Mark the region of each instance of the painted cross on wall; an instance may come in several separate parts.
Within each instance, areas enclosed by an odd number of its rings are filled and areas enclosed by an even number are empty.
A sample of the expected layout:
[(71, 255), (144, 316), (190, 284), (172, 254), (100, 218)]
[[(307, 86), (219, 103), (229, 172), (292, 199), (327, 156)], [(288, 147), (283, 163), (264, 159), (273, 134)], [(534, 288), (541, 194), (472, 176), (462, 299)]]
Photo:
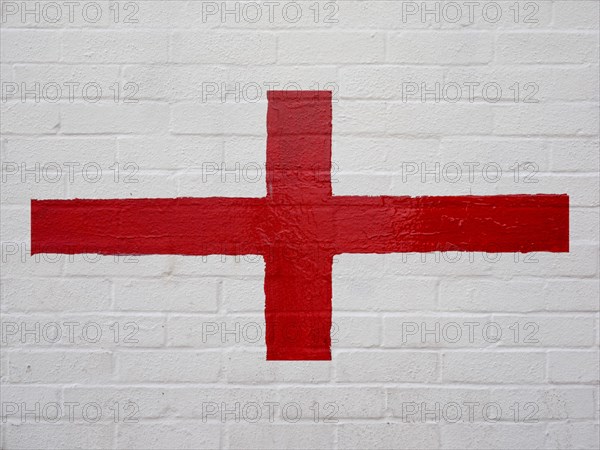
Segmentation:
[(267, 360), (331, 360), (330, 342), (333, 256), (344, 253), (378, 253), (452, 251), (527, 252), (569, 252), (569, 195), (529, 195), (410, 197), (333, 196), (330, 176), (331, 164), (332, 112), (331, 91), (270, 91), (268, 95), (267, 132), (267, 195), (263, 198), (200, 198), (89, 200), (31, 200), (31, 253), (93, 253), (109, 255), (233, 255), (252, 254), (263, 255), (265, 262), (265, 307)]

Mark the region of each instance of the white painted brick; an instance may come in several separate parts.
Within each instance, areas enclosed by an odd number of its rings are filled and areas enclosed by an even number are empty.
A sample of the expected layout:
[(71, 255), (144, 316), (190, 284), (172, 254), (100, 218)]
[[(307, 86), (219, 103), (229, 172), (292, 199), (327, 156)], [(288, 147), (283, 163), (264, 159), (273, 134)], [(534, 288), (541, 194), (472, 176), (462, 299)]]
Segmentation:
[[(584, 317), (572, 315), (567, 317), (555, 316), (522, 315), (518, 316), (493, 316), (493, 321), (499, 325), (503, 331), (506, 330), (499, 341), (499, 345), (514, 347), (518, 346), (537, 347), (590, 347), (594, 345), (595, 339), (595, 321), (593, 317)], [(519, 334), (515, 333), (518, 328)]]
[(120, 381), (134, 383), (187, 382), (203, 383), (208, 382), (214, 382), (218, 381), (221, 365), (221, 356), (218, 352), (194, 351), (154, 350), (150, 351), (121, 351), (115, 355)]
[(333, 104), (333, 126), (334, 134), (344, 135), (347, 134), (382, 134), (385, 130), (385, 123), (384, 121), (386, 113), (384, 104), (372, 102), (361, 102), (344, 100)]
[(209, 163), (201, 172), (188, 173), (177, 176), (178, 197), (266, 197), (266, 170), (253, 163), (243, 165), (238, 162), (226, 163)]
[(2, 300), (2, 305), (10, 312), (59, 311), (101, 311), (109, 308), (111, 301), (111, 285), (109, 281), (103, 278), (75, 279), (47, 278), (46, 279), (38, 278), (33, 283), (31, 279), (3, 279), (4, 286)]
[(345, 449), (364, 448), (379, 448), (383, 449), (390, 448), (408, 449), (415, 448), (436, 448), (440, 446), (439, 435), (435, 425), (427, 424), (404, 424), (389, 422), (384, 423), (368, 424), (340, 424), (338, 431), (338, 442), (339, 448)]
[[(32, 199), (45, 199), (60, 198), (65, 196), (67, 191), (66, 181), (68, 178), (68, 174), (55, 179), (52, 172), (44, 172), (44, 165), (40, 164), (39, 169), (34, 163), (32, 164), (15, 161), (5, 161), (5, 169), (12, 171), (4, 173), (5, 181), (2, 185), (3, 193), (3, 202), (7, 205), (19, 205), (22, 209), (13, 209), (12, 212), (14, 219), (23, 223), (30, 224), (29, 213), (29, 206)], [(29, 246), (28, 232), (29, 228), (21, 229), (21, 236), (23, 241)], [(22, 210), (27, 207), (27, 212)], [(17, 173), (12, 172), (15, 168)]]
[(73, 63), (107, 63), (111, 64), (120, 63), (166, 63), (168, 58), (168, 33), (160, 33), (148, 31), (112, 31), (108, 33), (99, 30), (89, 31), (76, 31), (71, 30), (63, 32), (61, 39), (62, 47), (69, 50), (62, 53), (62, 61)]
[(577, 208), (573, 207), (570, 212), (570, 220), (571, 218), (570, 231), (573, 241), (581, 241), (596, 240), (596, 236), (600, 235), (599, 224), (597, 219), (599, 215), (599, 211), (598, 208)]
[(569, 63), (575, 64), (580, 63), (598, 63), (598, 56), (594, 49), (598, 46), (598, 38), (592, 33), (560, 32), (528, 33), (523, 31), (518, 33), (504, 33), (499, 35), (496, 45), (496, 61), (505, 64), (534, 64)]
[[(8, 202), (0, 207), (0, 213), (5, 217), (10, 216), (12, 219), (10, 223), (4, 222), (1, 230), (0, 231), (0, 242), (2, 242), (2, 262), (7, 263), (10, 259), (11, 252), (10, 249), (12, 245), (14, 249), (16, 249), (15, 244), (26, 241), (27, 239), (25, 231), (29, 225), (30, 221), (29, 216), (29, 211), (25, 206), (9, 205)], [(11, 256), (16, 260), (20, 257), (16, 254)]]
[[(420, 165), (424, 161), (429, 168), (439, 161), (439, 141), (432, 139), (415, 139), (383, 138), (348, 136), (334, 136), (332, 146), (334, 169), (332, 176), (333, 183), (347, 172), (373, 176), (373, 172), (387, 172), (391, 175), (401, 171), (404, 164), (415, 162)], [(420, 179), (420, 176), (415, 176), (414, 179)], [(355, 194), (360, 195), (359, 190)]]
[[(457, 2), (460, 8), (460, 15), (458, 15), (456, 7), (450, 1), (444, 2), (430, 1), (428, 10), (433, 10), (433, 5), (440, 3), (440, 21), (442, 29), (458, 29), (462, 30), (475, 29), (496, 30), (501, 31), (517, 29), (529, 29), (534, 30), (547, 28), (551, 25), (553, 17), (553, 3), (548, 2), (530, 3), (524, 2), (518, 5), (506, 2), (484, 2), (472, 4), (473, 12), (469, 13), (469, 4)], [(426, 10), (421, 6), (420, 11)], [(420, 13), (415, 16), (420, 18)], [(435, 17), (432, 13), (429, 17)]]
[[(371, 278), (362, 277), (360, 270), (350, 271), (343, 277), (333, 277), (333, 311), (402, 311), (435, 309), (437, 293), (436, 283), (435, 279), (420, 279), (401, 277)], [(351, 255), (345, 255), (339, 259), (344, 262), (357, 256)]]
[(221, 163), (223, 150), (223, 141), (219, 138), (211, 138), (203, 136), (185, 136), (165, 137), (161, 136), (152, 138), (140, 137), (119, 137), (117, 157), (121, 163), (132, 162), (138, 165), (141, 170), (152, 169), (177, 170), (184, 170), (193, 168), (212, 167), (205, 165), (211, 163)]
[(119, 428), (117, 434), (117, 444), (119, 448), (143, 449), (156, 448), (201, 449), (219, 448), (220, 443), (220, 426), (211, 424), (199, 424), (195, 422), (178, 421), (170, 423), (166, 423), (162, 422), (158, 424), (152, 423), (122, 424)]
[(5, 8), (3, 12), (3, 27), (17, 28), (40, 29), (83, 28), (106, 28), (115, 17), (109, 9), (110, 2), (106, 0), (100, 0), (91, 5), (86, 3), (63, 4), (47, 0), (43, 0), (35, 3), (25, 4), (17, 2), (5, 2)]
[(579, 0), (571, 1), (562, 0), (553, 3), (554, 15), (554, 19), (553, 23), (554, 27), (564, 29), (598, 29), (599, 25), (599, 6), (597, 2), (591, 2)]
[(76, 104), (63, 106), (61, 114), (61, 132), (67, 134), (100, 134), (104, 133), (123, 134), (155, 134), (167, 129), (168, 125), (169, 109), (167, 105), (155, 103), (141, 103), (137, 104), (99, 105)]
[(224, 64), (252, 64), (257, 65), (274, 63), (276, 59), (276, 43), (274, 35), (266, 33), (230, 32), (229, 33), (217, 32), (208, 33), (186, 32), (176, 32), (172, 33), (170, 48), (171, 55), (170, 60), (177, 63), (196, 63), (200, 61), (205, 64), (209, 63)]
[(128, 30), (133, 28), (150, 29), (165, 29), (197, 27), (207, 27), (209, 23), (202, 23), (201, 8), (201, 3), (198, 4), (198, 11), (194, 6), (195, 1), (191, 3), (181, 0), (174, 0), (168, 4), (160, 2), (138, 2), (135, 7), (128, 5), (122, 5), (119, 17), (120, 20), (114, 23), (114, 13), (111, 17), (112, 21), (111, 26)]
[(112, 379), (113, 368), (112, 353), (98, 350), (94, 351), (25, 351), (11, 351), (9, 358), (9, 382), (24, 383), (42, 383), (47, 384), (76, 383), (97, 383), (107, 382)]
[(384, 62), (384, 34), (376, 32), (338, 32), (282, 33), (278, 36), (278, 52), (277, 59), (278, 63), (288, 64), (305, 63), (303, 64), (366, 63)]
[(362, 387), (358, 389), (343, 387), (307, 387), (292, 387), (281, 390), (281, 404), (295, 403), (299, 404), (304, 418), (329, 423), (347, 418), (382, 418), (385, 408), (385, 393), (383, 389)]
[(597, 383), (600, 371), (598, 354), (598, 350), (588, 351), (557, 351), (548, 352), (548, 377), (551, 382), (558, 383)]
[(176, 347), (212, 348), (237, 347), (264, 347), (265, 335), (265, 325), (264, 316), (236, 316), (204, 315), (202, 316), (173, 316), (168, 319), (167, 324), (168, 335), (167, 346)]
[(595, 449), (600, 446), (600, 428), (597, 423), (587, 422), (557, 422), (548, 424), (548, 429), (545, 447), (562, 448)]
[(173, 106), (171, 112), (171, 127), (174, 133), (181, 134), (204, 134), (208, 135), (223, 134), (262, 136), (266, 134), (266, 128), (265, 119), (267, 106), (266, 102), (256, 103), (206, 103), (195, 102), (191, 103), (179, 103)]
[(591, 168), (600, 164), (600, 156), (598, 151), (599, 143), (597, 139), (578, 140), (554, 141), (551, 147), (551, 166), (554, 171), (572, 171), (576, 172), (583, 171), (587, 172)]
[(107, 168), (97, 165), (88, 167), (86, 174), (89, 178), (82, 176), (77, 177), (73, 183), (67, 183), (68, 198), (110, 199), (115, 198), (172, 198), (177, 197), (178, 190), (174, 173), (141, 171), (138, 164), (130, 161), (126, 162), (112, 165)]
[(103, 423), (85, 424), (68, 422), (52, 424), (48, 423), (38, 424), (24, 423), (26, 424), (5, 424), (4, 440), (4, 444), (7, 448), (22, 449), (26, 449), (37, 448), (42, 445), (52, 448), (108, 448), (112, 445), (113, 439), (113, 425)]
[(463, 315), (459, 317), (453, 316), (434, 316), (406, 315), (400, 316), (389, 316), (383, 318), (383, 346), (393, 348), (454, 348), (473, 347), (480, 348), (489, 346), (493, 338), (496, 328), (488, 332), (491, 337), (486, 334), (491, 321), (490, 317), (482, 316)]
[[(491, 392), (491, 398), (495, 400), (506, 414), (505, 418), (509, 420), (516, 420), (525, 421), (528, 416), (531, 421), (538, 421), (550, 419), (593, 419), (595, 407), (594, 400), (594, 390), (587, 388), (580, 389), (568, 388), (556, 388), (548, 389), (530, 388), (526, 389), (520, 388), (494, 388)], [(516, 404), (520, 404), (519, 416), (516, 415)], [(527, 403), (533, 404), (525, 409)], [(512, 405), (513, 411), (509, 410)]]
[(265, 299), (264, 284), (263, 279), (245, 278), (237, 279), (227, 278), (223, 280), (222, 290), (222, 306), (225, 311), (230, 312), (244, 312), (248, 311), (255, 312), (264, 310)]
[(466, 64), (479, 64), (491, 62), (493, 57), (493, 37), (491, 33), (485, 32), (455, 32), (451, 31), (439, 32), (427, 31), (423, 32), (403, 32), (389, 35), (387, 62), (439, 65)]
[(344, 351), (335, 353), (337, 380), (341, 382), (407, 382), (422, 383), (433, 382), (437, 379), (439, 370), (437, 354), (433, 352), (385, 351), (378, 351), (369, 350), (358, 352)]
[(235, 351), (227, 354), (225, 361), (225, 375), (228, 383), (253, 384), (266, 384), (275, 382), (286, 383), (300, 382), (305, 383), (318, 383), (330, 380), (330, 372), (331, 362), (325, 361), (266, 361), (265, 350), (259, 351)]
[(3, 29), (1, 33), (2, 40), (1, 50), (3, 62), (42, 62), (59, 61), (61, 54), (61, 36), (58, 32), (54, 31)]
[[(446, 98), (453, 98), (455, 90), (451, 90), (451, 84), (456, 83), (460, 86), (461, 99), (468, 102), (472, 98), (478, 100), (485, 99), (484, 92), (491, 103), (496, 97), (502, 102), (517, 102), (525, 104), (545, 103), (556, 100), (567, 101), (590, 101), (598, 99), (598, 90), (596, 81), (598, 77), (598, 66), (594, 64), (584, 66), (570, 67), (552, 66), (542, 69), (536, 66), (516, 66), (512, 65), (490, 66), (468, 66), (452, 67), (446, 70), (444, 78), (430, 81), (426, 78), (420, 82), (426, 82), (427, 89), (433, 89), (435, 81), (440, 82), (440, 88), (448, 85)], [(468, 87), (465, 83), (478, 83), (470, 94)], [(423, 87), (411, 98), (420, 99)], [(577, 89), (573, 89), (573, 79), (577, 79)]]
[(339, 22), (335, 27), (346, 29), (393, 29), (416, 28), (436, 28), (440, 26), (432, 20), (425, 24), (407, 19), (403, 21), (402, 10), (403, 6), (401, 2), (375, 2), (353, 1), (345, 1), (343, 2), (338, 2), (339, 10), (337, 17), (339, 17)]
[(301, 449), (308, 449), (322, 447), (331, 448), (334, 444), (334, 427), (330, 424), (310, 424), (298, 423), (294, 424), (290, 423), (285, 425), (261, 424), (232, 424), (228, 429), (228, 435), (230, 448), (240, 449), (247, 448), (276, 449), (295, 447)]
[(495, 279), (467, 279), (461, 280), (443, 279), (440, 285), (440, 308), (451, 311), (477, 311), (482, 312), (493, 311), (504, 312), (517, 311), (521, 312), (540, 311), (595, 311), (597, 307), (598, 288), (592, 280), (550, 280), (546, 282), (539, 280), (514, 280), (503, 284), (500, 290)]
[(210, 278), (187, 278), (183, 279), (157, 280), (128, 279), (115, 281), (115, 307), (122, 311), (164, 311), (187, 312), (214, 312), (217, 308), (217, 281)]
[(494, 134), (500, 135), (523, 136), (536, 136), (540, 135), (551, 136), (597, 136), (598, 132), (597, 125), (599, 113), (597, 104), (587, 103), (580, 104), (537, 104), (501, 105), (494, 107)]
[(493, 383), (542, 383), (545, 379), (545, 367), (546, 359), (544, 353), (531, 351), (526, 353), (514, 352), (468, 352), (458, 351), (456, 352), (445, 352), (442, 356), (442, 377), (445, 382), (462, 382), (478, 384)]
[(152, 255), (132, 256), (128, 255), (122, 256), (113, 256), (93, 254), (83, 255), (74, 255), (72, 258), (63, 256), (65, 262), (64, 269), (64, 273), (68, 276), (103, 277), (109, 276), (118, 277), (156, 277), (168, 273), (171, 259), (169, 256), (157, 255)]
[[(13, 413), (7, 408), (2, 410), (2, 418), (14, 422), (22, 421), (22, 414), (26, 412), (23, 410), (34, 410), (37, 403), (42, 408), (49, 403), (59, 402), (61, 398), (60, 389), (55, 387), (22, 386), (14, 385), (3, 385), (2, 400), (3, 403), (15, 403), (19, 405), (25, 402), (26, 408), (17, 405), (18, 409)], [(27, 417), (30, 421), (34, 421), (34, 414)], [(37, 419), (42, 419), (39, 414)]]
[[(82, 405), (95, 403), (101, 406), (103, 412), (107, 410), (109, 419), (114, 421), (115, 415), (114, 409), (119, 405), (119, 418), (123, 421), (126, 417), (132, 420), (148, 418), (159, 418), (169, 414), (174, 405), (170, 403), (173, 399), (172, 390), (167, 389), (143, 388), (128, 386), (124, 388), (118, 386), (111, 385), (101, 387), (69, 386), (64, 388), (62, 396), (64, 403), (72, 402)], [(136, 406), (126, 406), (132, 403)], [(133, 422), (128, 422), (124, 425), (129, 425)]]
[[(491, 133), (493, 121), (492, 109), (489, 105), (479, 104), (422, 104), (390, 103), (387, 109), (385, 119), (387, 133), (391, 135), (413, 136), (466, 135), (487, 135)], [(476, 122), (472, 117), (477, 117)]]
[(123, 75), (124, 83), (136, 83), (139, 87), (138, 99), (185, 99), (194, 98), (199, 100), (203, 99), (203, 83), (219, 82), (227, 76), (227, 72), (223, 67), (210, 65), (195, 66), (143, 65), (128, 65), (123, 68)]
[[(565, 254), (545, 252), (535, 252), (528, 255), (518, 254), (505, 254), (499, 258), (497, 263), (490, 263), (490, 267), (495, 276), (501, 276), (511, 274), (517, 274), (520, 276), (542, 276), (551, 277), (581, 275), (585, 274), (591, 276), (597, 273), (598, 268), (597, 253), (597, 246), (591, 245), (580, 245), (575, 244), (571, 245), (569, 254)], [(515, 263), (515, 255), (520, 255), (519, 262)]]
[(47, 134), (49, 135), (57, 133), (61, 126), (59, 107), (57, 104), (27, 103), (8, 102), (1, 105), (2, 117), (3, 117), (2, 124), (0, 129), (3, 134), (17, 134), (32, 135)]
[[(387, 390), (388, 407), (393, 417), (400, 418), (403, 423), (414, 425), (428, 421), (437, 422), (447, 422), (456, 416), (461, 418), (456, 422), (482, 421), (482, 406), (491, 402), (489, 388), (468, 388), (445, 386), (443, 387), (428, 387), (424, 388), (418, 387), (408, 389), (402, 388), (391, 388)], [(458, 405), (459, 411), (455, 410), (451, 411), (452, 405)], [(469, 403), (474, 404), (471, 412), (467, 409)], [(432, 410), (434, 414), (426, 414)], [(439, 412), (435, 410), (439, 407)], [(476, 410), (475, 406), (480, 406)]]
[[(7, 137), (5, 145), (6, 155), (4, 162), (16, 162), (19, 166), (24, 163), (26, 168), (35, 168), (36, 163), (40, 163), (40, 171), (53, 169), (50, 163), (56, 163), (60, 165), (64, 179), (70, 181), (69, 168), (65, 163), (77, 163), (81, 166), (74, 166), (73, 173), (80, 177), (82, 166), (88, 163), (95, 163), (106, 169), (116, 162), (116, 140), (112, 138), (97, 138), (93, 137), (79, 138), (59, 136), (53, 137), (39, 137), (33, 138)], [(7, 176), (7, 179), (13, 178), (20, 178), (21, 172), (14, 175)], [(26, 179), (34, 179), (33, 174)], [(136, 161), (129, 158), (123, 161)]]
[(529, 423), (525, 424), (521, 423), (515, 424), (489, 424), (485, 423), (483, 424), (455, 424), (441, 425), (440, 430), (442, 447), (451, 449), (480, 448), (490, 449), (500, 447), (506, 449), (539, 448), (544, 448), (545, 442), (545, 424), (539, 423), (535, 424)]
[[(45, 95), (40, 95), (40, 99), (51, 98), (55, 94), (62, 100), (71, 101), (77, 98), (79, 101), (86, 93), (91, 99), (99, 95), (104, 99), (121, 101), (125, 98), (122, 91), (118, 97), (115, 92), (118, 86), (123, 90), (123, 84), (114, 84), (120, 82), (119, 65), (109, 65), (59, 64), (53, 63), (51, 64), (16, 64), (14, 68), (15, 80), (19, 81), (19, 90), (15, 97), (20, 99), (24, 90), (35, 90), (35, 83), (39, 83), (40, 94), (44, 94), (44, 89), (48, 90)], [(71, 93), (66, 83), (79, 83), (79, 85), (73, 85)], [(49, 83), (57, 83), (60, 91), (54, 87)], [(34, 99), (33, 95), (28, 95), (27, 98)], [(100, 90), (95, 89), (94, 86), (99, 86)]]
[(420, 86), (422, 82), (432, 86), (443, 80), (443, 69), (439, 68), (412, 66), (382, 65), (360, 65), (342, 67), (340, 71), (340, 92), (342, 99), (350, 98), (367, 99), (402, 99), (405, 88), (405, 83), (416, 83)]
[[(220, 387), (211, 387), (195, 388), (183, 386), (171, 389), (163, 389), (159, 401), (162, 406), (161, 416), (175, 416), (185, 418), (201, 419), (203, 423), (226, 423), (244, 422), (253, 423), (256, 403), (260, 409), (261, 416), (254, 423), (263, 421), (280, 422), (286, 420), (281, 411), (284, 404), (281, 400), (281, 396), (279, 390), (251, 386), (235, 387), (224, 385)], [(274, 403), (273, 408), (270, 412), (268, 403)]]
[(333, 349), (344, 348), (361, 348), (365, 347), (374, 348), (379, 346), (381, 331), (380, 319), (377, 317), (362, 317), (346, 316), (336, 313), (336, 309), (333, 309), (331, 335)]
[(161, 317), (152, 317), (136, 315), (105, 315), (95, 314), (91, 315), (69, 314), (29, 314), (4, 314), (3, 344), (12, 347), (19, 347), (26, 346), (79, 348), (156, 347), (162, 346), (165, 340), (165, 320)]

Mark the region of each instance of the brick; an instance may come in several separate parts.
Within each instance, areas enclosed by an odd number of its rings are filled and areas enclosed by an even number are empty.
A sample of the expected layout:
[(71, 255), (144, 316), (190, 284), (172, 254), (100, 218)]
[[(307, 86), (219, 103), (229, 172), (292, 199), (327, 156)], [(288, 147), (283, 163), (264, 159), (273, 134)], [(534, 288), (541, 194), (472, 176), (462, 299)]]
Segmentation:
[(425, 31), (423, 32), (405, 32), (390, 34), (388, 44), (387, 61), (393, 63), (427, 64), (431, 65), (454, 64), (467, 64), (488, 63), (492, 61), (493, 53), (493, 39), (491, 33), (485, 32), (444, 32), (441, 38), (440, 32)]
[(432, 424), (427, 424), (411, 425), (388, 422), (387, 423), (365, 424), (341, 424), (338, 429), (339, 448), (345, 449), (358, 448), (395, 448), (408, 449), (417, 447), (420, 448), (434, 448), (439, 447), (440, 443), (436, 426)]
[(444, 425), (440, 427), (441, 441), (441, 445), (445, 448), (458, 449), (478, 447), (479, 448), (497, 448), (497, 446), (507, 449), (536, 448), (543, 448), (545, 440), (545, 424), (541, 423), (533, 424), (454, 424)]
[[(546, 282), (539, 280), (514, 280), (510, 283), (505, 283), (499, 291), (495, 281), (482, 279), (448, 280), (441, 281), (440, 290), (440, 305), (444, 310), (455, 311), (477, 311), (482, 312), (495, 311), (504, 312), (517, 311), (521, 312), (542, 311), (595, 311), (597, 289), (591, 280), (550, 280)], [(564, 301), (568, 297), (574, 296), (573, 300), (569, 302)]]
[(270, 424), (236, 424), (231, 426), (229, 433), (229, 441), (231, 448), (244, 448), (249, 447), (267, 449), (275, 449), (295, 447), (309, 449), (321, 446), (326, 447), (331, 447), (334, 442), (334, 426), (325, 424), (311, 424), (297, 423), (295, 424), (276, 425)]
[(3, 119), (1, 128), (2, 134), (11, 134), (34, 135), (44, 134), (51, 135), (56, 134), (58, 130), (62, 128), (58, 106), (56, 104), (28, 103), (18, 103), (13, 101), (8, 103), (3, 103), (1, 108)]
[(257, 65), (274, 63), (276, 59), (276, 44), (274, 35), (263, 33), (254, 33), (240, 32), (230, 33), (216, 32), (210, 33), (184, 32), (174, 32), (171, 37), (170, 54), (170, 62), (183, 63), (196, 63), (200, 60), (204, 63), (229, 64), (250, 64)]
[(496, 47), (496, 61), (505, 64), (538, 64), (569, 63), (573, 64), (598, 62), (598, 56), (594, 49), (597, 45), (598, 40), (594, 34), (571, 32), (547, 32), (533, 33), (522, 32), (518, 33), (504, 33), (498, 36)]
[(195, 103), (179, 103), (173, 106), (171, 112), (172, 129), (175, 134), (192, 134), (215, 135), (225, 134), (261, 136), (266, 133), (265, 122), (267, 102), (255, 103), (207, 103), (201, 104)]
[(225, 363), (225, 374), (228, 383), (258, 384), (267, 384), (276, 382), (283, 383), (292, 383), (296, 382), (309, 383), (317, 383), (329, 380), (331, 363), (327, 361), (266, 361), (266, 356), (264, 350), (259, 351), (237, 351), (228, 353)]
[(234, 316), (230, 314), (225, 316), (216, 315), (208, 316), (172, 316), (167, 320), (168, 338), (167, 345), (177, 347), (212, 348), (237, 347), (263, 347), (265, 340), (265, 325), (264, 316)]
[(299, 405), (303, 418), (326, 423), (337, 423), (340, 419), (353, 418), (381, 418), (385, 409), (385, 392), (379, 388), (315, 387), (290, 387), (282, 390), (280, 400), (283, 405), (295, 403)]
[(587, 422), (557, 422), (548, 424), (548, 428), (545, 446), (550, 447), (561, 448), (597, 449), (600, 445), (600, 429), (597, 423)]
[(1, 51), (3, 62), (43, 62), (56, 61), (60, 59), (61, 51), (61, 45), (60, 34), (54, 31), (3, 29), (1, 33), (2, 39)]
[(99, 105), (90, 105), (76, 104), (65, 106), (62, 111), (61, 131), (66, 134), (155, 134), (162, 130), (166, 130), (168, 126), (168, 120), (169, 110), (167, 105), (155, 103), (137, 104)]
[(437, 379), (439, 368), (437, 354), (432, 352), (378, 351), (371, 350), (359, 352), (339, 352), (335, 356), (337, 375), (337, 380), (341, 382), (408, 382), (423, 383), (432, 382)]
[(500, 105), (494, 108), (494, 134), (499, 135), (522, 136), (540, 135), (549, 136), (596, 136), (598, 132), (596, 125), (598, 118), (598, 108), (592, 104), (583, 103), (583, 104), (551, 104), (542, 104)]
[(89, 383), (106, 382), (112, 379), (113, 366), (111, 353), (104, 351), (89, 351), (19, 351), (11, 352), (9, 356), (9, 363), (10, 367), (9, 378), (11, 382), (24, 383), (39, 383), (50, 384), (73, 383)]
[(51, 311), (55, 312), (66, 311), (101, 311), (109, 308), (111, 301), (111, 286), (108, 280), (100, 278), (96, 279), (74, 280), (55, 278), (37, 279), (34, 282), (30, 279), (11, 279), (3, 280), (4, 287), (2, 299), (2, 303), (7, 311), (16, 312)]
[(517, 352), (456, 352), (445, 352), (442, 357), (442, 377), (445, 382), (461, 382), (478, 384), (497, 383), (542, 383), (545, 378), (545, 367), (546, 359), (544, 353), (538, 352), (529, 352), (525, 353)]
[[(493, 116), (492, 110), (489, 105), (477, 104), (421, 104), (389, 103), (385, 118), (387, 134), (392, 135), (427, 137), (445, 135), (486, 135), (491, 133)], [(477, 121), (473, 121), (473, 117), (477, 117)]]
[(592, 2), (577, 0), (575, 1), (558, 1), (553, 5), (554, 19), (553, 23), (554, 27), (564, 29), (598, 29), (599, 25), (599, 4)]
[(220, 445), (220, 426), (211, 424), (199, 424), (196, 422), (180, 421), (176, 421), (171, 423), (147, 423), (127, 424), (119, 428), (117, 435), (117, 444), (119, 447), (140, 449), (157, 448), (204, 449), (218, 448)]
[(494, 316), (493, 321), (499, 325), (504, 332), (498, 345), (516, 347), (522, 346), (531, 347), (589, 347), (594, 345), (595, 339), (595, 318), (578, 316), (571, 313), (567, 317), (555, 316), (524, 315), (518, 316)]
[(372, 32), (337, 32), (333, 33), (324, 32), (296, 33), (298, 32), (283, 33), (278, 36), (278, 62), (285, 64), (299, 64), (306, 63), (310, 64), (355, 63), (367, 63), (382, 62), (384, 57), (384, 33)]
[(168, 59), (168, 34), (148, 31), (121, 31), (114, 30), (109, 33), (98, 30), (84, 31), (64, 31), (61, 39), (63, 48), (69, 49), (62, 54), (63, 62), (80, 63), (166, 63)]
[(221, 356), (218, 352), (195, 351), (172, 351), (155, 350), (151, 351), (122, 351), (115, 355), (119, 372), (119, 379), (123, 382), (135, 383), (194, 382), (198, 383), (209, 382), (216, 382), (219, 377), (221, 362)]
[(75, 423), (59, 423), (57, 424), (46, 423), (42, 424), (6, 424), (4, 433), (4, 443), (8, 448), (23, 449), (38, 448), (41, 443), (49, 448), (74, 448), (78, 446), (89, 448), (110, 448), (113, 441), (113, 425), (102, 423), (87, 424)]
[[(355, 276), (350, 274), (343, 277), (335, 277), (333, 281), (333, 293), (334, 311), (402, 311), (436, 309), (436, 280), (387, 277), (383, 279), (360, 277), (357, 271)], [(364, 300), (368, 297), (369, 301)]]
[(598, 351), (570, 351), (566, 350), (562, 351), (558, 350), (548, 352), (548, 377), (551, 382), (558, 383), (597, 383), (599, 376), (599, 364)]
[(115, 307), (122, 311), (164, 311), (187, 312), (214, 312), (217, 308), (217, 282), (213, 279), (188, 278), (190, 279), (165, 281), (157, 280), (137, 280), (133, 279), (119, 280), (115, 283)]

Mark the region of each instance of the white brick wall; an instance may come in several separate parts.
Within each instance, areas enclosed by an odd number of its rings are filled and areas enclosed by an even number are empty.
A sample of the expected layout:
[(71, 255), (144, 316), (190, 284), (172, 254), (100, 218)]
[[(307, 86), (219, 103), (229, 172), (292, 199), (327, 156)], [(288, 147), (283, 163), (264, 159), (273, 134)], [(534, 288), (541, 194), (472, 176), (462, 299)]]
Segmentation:
[[(23, 2), (2, 1), (1, 41), (2, 113), (2, 261), (1, 448), (599, 448), (599, 296), (598, 1), (554, 0), (479, 2), (470, 16), (468, 2), (344, 1), (278, 2), (269, 21), (269, 6), (261, 3), (262, 19), (254, 20), (257, 3), (188, 1), (76, 2)], [(571, 201), (570, 254), (444, 254), (338, 255), (333, 268), (333, 358), (331, 362), (265, 362), (263, 260), (254, 256), (226, 257), (54, 255), (29, 256), (31, 198), (128, 198), (194, 196), (265, 196), (265, 149), (266, 89), (277, 82), (276, 87), (334, 90), (333, 189), (336, 195), (450, 195), (516, 193), (569, 193)], [(487, 163), (503, 172), (492, 182), (481, 169)], [(462, 99), (452, 101), (457, 85)], [(467, 83), (477, 83), (471, 97)], [(467, 164), (480, 164), (469, 174)]]

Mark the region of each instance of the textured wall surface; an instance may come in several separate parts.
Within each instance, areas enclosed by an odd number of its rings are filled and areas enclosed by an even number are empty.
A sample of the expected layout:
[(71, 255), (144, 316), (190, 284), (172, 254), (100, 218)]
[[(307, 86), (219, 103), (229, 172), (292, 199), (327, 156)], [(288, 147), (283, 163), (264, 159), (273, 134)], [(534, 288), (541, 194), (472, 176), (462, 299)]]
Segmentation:
[[(599, 303), (598, 1), (405, 2), (401, 1), (212, 2), (194, 1), (2, 2), (1, 45), (2, 107), (2, 301), (1, 306), (2, 448), (599, 448)], [(570, 196), (570, 253), (442, 253), (335, 256), (333, 267), (332, 361), (291, 362), (265, 361), (264, 262), (261, 256), (168, 256), (30, 255), (30, 199), (106, 198), (261, 197), (266, 194), (265, 166), (267, 94), (267, 89), (333, 90), (333, 195), (470, 195), (566, 193)]]

